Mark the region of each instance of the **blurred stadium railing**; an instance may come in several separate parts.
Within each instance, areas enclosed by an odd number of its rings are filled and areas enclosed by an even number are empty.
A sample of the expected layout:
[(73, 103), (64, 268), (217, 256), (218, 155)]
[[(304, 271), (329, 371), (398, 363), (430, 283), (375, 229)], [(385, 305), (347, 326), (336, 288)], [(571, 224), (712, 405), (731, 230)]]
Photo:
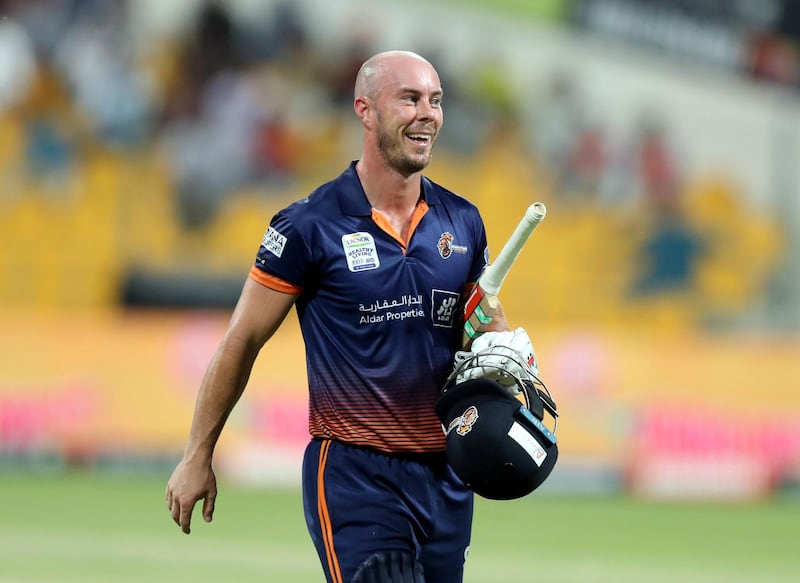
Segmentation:
[[(518, 3), (470, 3), (455, 13), (452, 2), (425, 3), (427, 21), (421, 26), (415, 12), (388, 2), (255, 1), (248, 3), (64, 2), (3, 2), (0, 29), (0, 63), (16, 63), (0, 76), (0, 343), (0, 451), (9, 461), (46, 451), (75, 461), (133, 454), (174, 456), (186, 433), (194, 391), (272, 213), (342, 170), (360, 147), (350, 104), (353, 75), (365, 56), (384, 48), (408, 47), (427, 55), (439, 67), (447, 94), (445, 127), (429, 175), (480, 205), (496, 250), (529, 203), (542, 199), (551, 211), (502, 291), (506, 312), (533, 332), (547, 378), (564, 407), (562, 488), (588, 483), (585, 469), (613, 469), (612, 484), (663, 495), (706, 495), (726, 480), (738, 480), (742, 490), (718, 495), (753, 496), (790, 482), (800, 473), (800, 402), (792, 391), (800, 372), (795, 360), (800, 326), (798, 167), (800, 100), (788, 78), (716, 57), (717, 44), (705, 58), (660, 45), (629, 32), (620, 14), (655, 22), (685, 22), (687, 32), (717, 15), (724, 44), (732, 18), (750, 17), (726, 9), (670, 19), (670, 3), (535, 1), (530, 17)], [(256, 467), (293, 467), (305, 437), (302, 353), (296, 328), (290, 324), (264, 358), (275, 364), (258, 368), (226, 443), (231, 473)], [(791, 34), (792, 15), (775, 2), (777, 15), (734, 39), (746, 48), (752, 38)], [(702, 406), (715, 447), (692, 446), (681, 404)], [(776, 427), (737, 424), (752, 413), (777, 418)], [(673, 479), (688, 468), (713, 468), (689, 485)], [(744, 391), (759, 392), (756, 405)]]

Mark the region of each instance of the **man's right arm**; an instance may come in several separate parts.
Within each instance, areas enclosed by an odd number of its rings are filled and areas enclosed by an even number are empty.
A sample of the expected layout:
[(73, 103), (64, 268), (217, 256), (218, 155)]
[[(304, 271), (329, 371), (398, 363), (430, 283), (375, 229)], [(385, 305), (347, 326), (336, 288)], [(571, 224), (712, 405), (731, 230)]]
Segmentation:
[(196, 501), (203, 499), (203, 517), (207, 522), (212, 519), (216, 494), (216, 481), (211, 465), (214, 448), (229, 415), (245, 389), (256, 358), (261, 348), (279, 327), (290, 310), (297, 296), (276, 291), (247, 278), (225, 335), (209, 365), (198, 392), (190, 433), (183, 457), (169, 480), (166, 493), (167, 503), (174, 521), (188, 534), (190, 530), (191, 515)]

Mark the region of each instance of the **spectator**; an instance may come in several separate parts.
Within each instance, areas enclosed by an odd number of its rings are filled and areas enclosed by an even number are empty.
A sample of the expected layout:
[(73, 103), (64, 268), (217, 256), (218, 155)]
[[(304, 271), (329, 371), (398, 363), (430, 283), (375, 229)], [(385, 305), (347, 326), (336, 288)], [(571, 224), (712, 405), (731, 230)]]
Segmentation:
[(573, 188), (571, 172), (578, 149), (576, 145), (585, 125), (585, 108), (582, 97), (572, 76), (565, 71), (558, 71), (549, 81), (541, 100), (535, 104), (530, 126), (531, 130), (530, 140), (533, 153), (544, 174), (548, 176), (551, 186), (551, 190), (560, 195), (571, 192)]
[(680, 179), (676, 156), (665, 126), (657, 114), (651, 113), (644, 113), (640, 119), (635, 131), (632, 156), (632, 177), (641, 194), (651, 204), (672, 206), (679, 195), (678, 190)]
[(88, 119), (97, 138), (105, 144), (116, 146), (140, 145), (147, 136), (154, 109), (152, 83), (134, 57), (125, 2), (108, 3), (93, 3), (82, 11), (64, 36), (54, 57), (56, 65), (71, 91), (76, 106)]
[(654, 207), (658, 210), (641, 248), (639, 271), (632, 288), (633, 295), (640, 297), (663, 293), (677, 293), (691, 291), (696, 282), (696, 273), (698, 264), (705, 246), (703, 240), (686, 221), (677, 202)]
[[(24, 28), (12, 18), (5, 17), (0, 22), (0, 114), (24, 99), (32, 84), (36, 75), (37, 65), (33, 44)], [(6, 2), (0, 0), (0, 14), (6, 14)]]

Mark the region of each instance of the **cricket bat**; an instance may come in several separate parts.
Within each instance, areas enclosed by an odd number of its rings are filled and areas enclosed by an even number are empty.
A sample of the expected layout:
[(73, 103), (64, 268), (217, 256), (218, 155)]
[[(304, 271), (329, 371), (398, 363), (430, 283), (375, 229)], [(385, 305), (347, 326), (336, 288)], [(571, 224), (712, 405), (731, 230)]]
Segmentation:
[(470, 292), (464, 305), (464, 324), (463, 345), (465, 349), (473, 339), (482, 334), (491, 322), (499, 304), (498, 295), (502, 284), (522, 249), (536, 228), (546, 216), (546, 206), (541, 202), (536, 202), (530, 206), (510, 237), (501, 250), (494, 262), (487, 266), (474, 287)]

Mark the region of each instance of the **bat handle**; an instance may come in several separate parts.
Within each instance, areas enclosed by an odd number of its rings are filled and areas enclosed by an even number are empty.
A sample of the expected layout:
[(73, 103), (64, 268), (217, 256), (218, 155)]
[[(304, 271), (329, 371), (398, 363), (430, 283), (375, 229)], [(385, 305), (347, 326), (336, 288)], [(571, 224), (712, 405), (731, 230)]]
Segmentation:
[(542, 221), (545, 217), (547, 210), (545, 204), (542, 202), (536, 202), (530, 205), (526, 211), (525, 217), (526, 221), (532, 223), (537, 224)]
[(496, 295), (510, 269), (526, 242), (540, 222), (546, 217), (546, 205), (541, 202), (536, 202), (528, 207), (525, 214), (507, 242), (501, 250), (494, 262), (494, 266), (490, 266), (480, 284), (486, 293)]

